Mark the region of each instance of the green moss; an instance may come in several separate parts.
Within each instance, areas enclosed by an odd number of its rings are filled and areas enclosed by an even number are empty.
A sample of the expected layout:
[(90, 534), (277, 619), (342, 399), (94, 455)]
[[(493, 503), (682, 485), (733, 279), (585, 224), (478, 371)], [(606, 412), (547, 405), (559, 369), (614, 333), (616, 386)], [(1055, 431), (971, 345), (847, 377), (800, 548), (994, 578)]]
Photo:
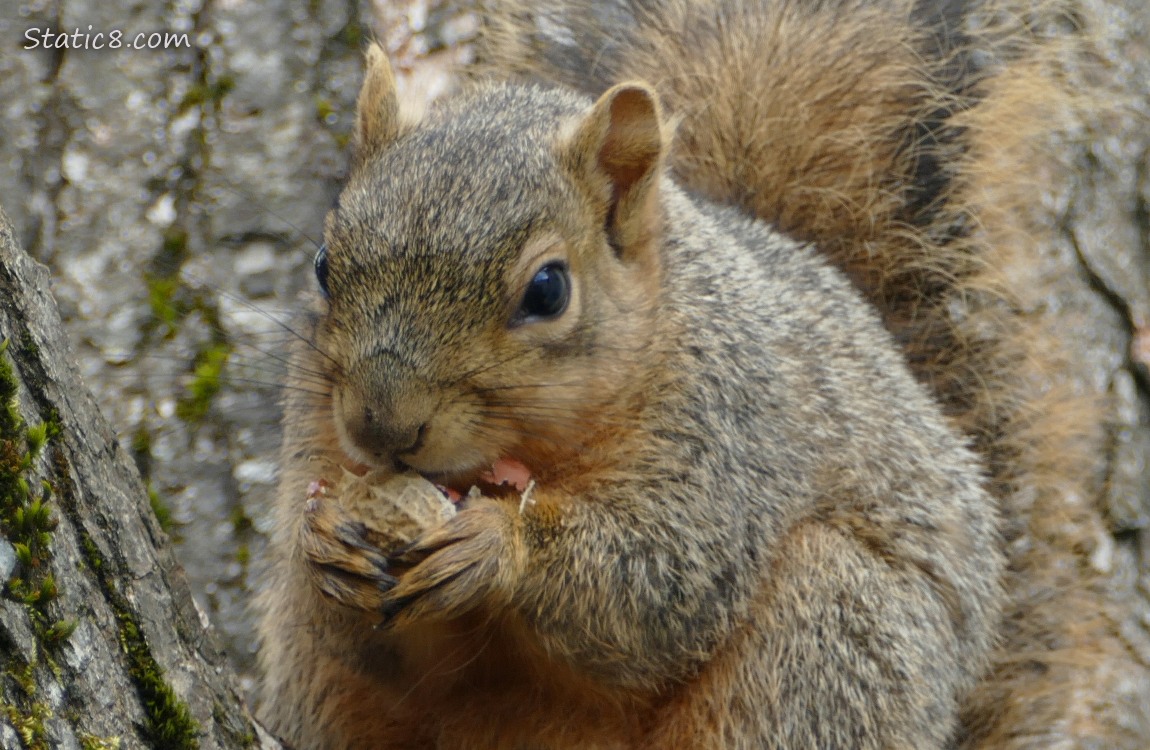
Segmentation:
[(49, 412), (43, 423), (46, 429), (47, 443), (54, 445), (58, 445), (63, 431), (58, 412), (53, 407)]
[(162, 750), (189, 750), (199, 747), (198, 737), (199, 727), (185, 704), (165, 680), (163, 671), (151, 654), (150, 649), (132, 614), (127, 601), (106, 572), (103, 558), (93, 539), (85, 532), (81, 532), (80, 541), (90, 568), (98, 573), (98, 579), (117, 620), (121, 646), (128, 659), (128, 671), (136, 687), (146, 714), (144, 732), (152, 747)]
[[(35, 647), (57, 678), (59, 673), (49, 651), (69, 638), (77, 626), (77, 621), (49, 617), (49, 605), (60, 593), (49, 566), (52, 534), (59, 523), (50, 506), (56, 488), (47, 480), (33, 486), (31, 470), (47, 444), (55, 443), (61, 434), (60, 420), (54, 412), (42, 423), (28, 427), (16, 406), (19, 387), (13, 365), (7, 357), (8, 341), (0, 342), (0, 530), (16, 549), (17, 565), (4, 590), (5, 595), (25, 604), (36, 637)], [(95, 541), (80, 528), (80, 541), (88, 566), (95, 573), (116, 616), (121, 644), (128, 659), (128, 671), (138, 690), (146, 715), (144, 730), (150, 746), (164, 750), (188, 750), (198, 747), (199, 728), (187, 706), (167, 683), (131, 613), (130, 607), (111, 579)], [(17, 730), (25, 747), (34, 750), (49, 747), (42, 722), (51, 715), (49, 707), (34, 700), (36, 662), (13, 668), (11, 658), (5, 673), (23, 693), (23, 700), (0, 704), (3, 717)], [(51, 462), (54, 477), (65, 484), (66, 502), (75, 507), (66, 459), (61, 451), (54, 449)]]
[(28, 750), (46, 750), (50, 747), (44, 725), (45, 720), (53, 716), (50, 708), (42, 702), (36, 700), (37, 691), (35, 677), (37, 661), (26, 662), (14, 656), (2, 672), (5, 682), (12, 684), (19, 693), (15, 702), (0, 702), (0, 713), (16, 731), (20, 736), (22, 745)]
[(236, 83), (233, 77), (226, 75), (221, 75), (213, 81), (202, 81), (190, 87), (181, 104), (181, 112), (194, 107), (207, 105), (217, 109), (224, 98), (234, 90)]
[(78, 737), (82, 750), (120, 750), (121, 746), (121, 737), (101, 737), (85, 732), (81, 732)]
[(164, 328), (163, 336), (173, 336), (180, 322), (189, 312), (192, 306), (181, 296), (182, 284), (179, 270), (189, 254), (187, 231), (180, 226), (172, 226), (165, 231), (160, 250), (153, 259), (149, 270), (143, 275), (152, 315), (148, 330), (153, 331), (159, 326)]
[[(238, 504), (230, 512), (230, 520), (236, 537), (242, 538), (253, 529), (253, 523), (251, 519), (245, 512), (242, 506)], [(242, 542), (237, 545), (235, 556), (237, 562), (246, 569), (251, 559), (251, 550), (247, 544)]]
[(197, 355), (194, 366), (193, 377), (186, 396), (177, 403), (177, 415), (183, 420), (194, 423), (202, 420), (209, 410), (212, 400), (222, 387), (222, 374), (232, 349), (226, 341), (217, 341), (208, 345)]
[(41, 423), (37, 425), (29, 426), (25, 429), (25, 439), (29, 453), (33, 455), (38, 455), (45, 445), (47, 441), (49, 428), (47, 423)]
[(103, 557), (93, 539), (85, 532), (81, 532), (80, 541), (85, 554), (85, 558), (88, 566), (93, 572), (101, 573), (104, 565)]
[[(56, 442), (61, 432), (58, 415), (53, 411), (44, 422), (28, 426), (17, 407), (18, 382), (13, 364), (8, 357), (9, 341), (0, 342), (0, 532), (13, 546), (18, 561), (11, 577), (4, 584), (4, 596), (24, 604), (35, 639), (33, 660), (25, 663), (13, 654), (8, 654), (4, 676), (20, 693), (16, 700), (0, 703), (0, 712), (19, 735), (25, 748), (35, 750), (49, 747), (43, 721), (52, 715), (48, 706), (36, 700), (36, 671), (41, 659), (55, 677), (59, 679), (59, 669), (50, 655), (51, 650), (67, 640), (76, 627), (75, 621), (52, 619), (48, 607), (60, 594), (50, 566), (52, 535), (59, 524), (51, 505), (54, 489), (48, 480), (36, 482), (32, 470), (47, 445)], [(23, 351), (31, 356), (39, 350), (25, 330), (20, 340)]]
[(251, 520), (246, 514), (242, 506), (238, 504), (231, 510), (229, 517), (234, 530), (237, 534), (251, 529), (253, 524)]
[(20, 737), (23, 745), (27, 750), (49, 750), (51, 746), (48, 741), (47, 733), (44, 724), (45, 720), (52, 716), (50, 709), (41, 702), (33, 702), (25, 711), (10, 704), (0, 704), (0, 709), (3, 713), (4, 717)]
[(130, 662), (129, 672), (135, 682), (145, 708), (147, 718), (145, 732), (153, 747), (159, 750), (193, 750), (199, 747), (198, 737), (199, 727), (187, 706), (176, 694), (164, 678), (164, 672), (155, 661), (138, 627), (126, 608), (116, 607), (116, 614), (120, 629), (120, 642)]
[(33, 662), (24, 662), (18, 658), (3, 671), (4, 676), (10, 678), (21, 691), (25, 697), (32, 698), (36, 696), (35, 669), (36, 664)]
[(149, 304), (155, 324), (166, 326), (165, 336), (173, 335), (177, 328), (177, 324), (186, 314), (186, 308), (177, 301), (176, 294), (180, 286), (178, 277), (167, 277), (145, 276), (145, 282), (148, 294)]
[(318, 95), (315, 97), (316, 119), (321, 122), (325, 122), (329, 116), (335, 113), (335, 108), (331, 102), (323, 96)]
[[(33, 482), (31, 470), (47, 445), (56, 443), (62, 433), (58, 414), (52, 411), (44, 422), (28, 427), (16, 406), (19, 387), (6, 340), (0, 343), (0, 530), (16, 550), (17, 564), (3, 594), (24, 604), (36, 637), (33, 663), (16, 665), (12, 655), (4, 673), (22, 693), (22, 699), (0, 703), (3, 718), (18, 732), (25, 747), (32, 750), (49, 747), (43, 724), (52, 713), (45, 704), (35, 701), (37, 660), (41, 659), (59, 680), (59, 671), (49, 652), (68, 639), (79, 624), (76, 620), (49, 617), (49, 606), (60, 594), (49, 565), (52, 534), (59, 523), (50, 505), (56, 492), (52, 481)], [(131, 613), (131, 609), (109, 575), (94, 540), (81, 528), (80, 541), (89, 569), (94, 572), (116, 616), (121, 644), (128, 659), (128, 671), (138, 690), (146, 715), (144, 730), (150, 746), (164, 750), (187, 750), (198, 747), (199, 728), (188, 708), (167, 683)], [(66, 458), (60, 450), (51, 451), (52, 476), (64, 485), (63, 497), (67, 507), (75, 509), (74, 489), (71, 485)], [(116, 747), (119, 741), (90, 737), (85, 747)], [(28, 384), (40, 401), (35, 383)]]
[(149, 479), (146, 484), (149, 502), (160, 526), (165, 532), (170, 534), (174, 527), (174, 523), (170, 509), (155, 489), (151, 481)]
[(164, 265), (159, 269), (162, 274), (173, 275), (178, 272), (178, 266), (188, 257), (188, 232), (181, 227), (173, 225), (165, 231), (160, 256), (155, 260)]
[(75, 619), (68, 619), (66, 620), (59, 620), (51, 624), (45, 631), (44, 636), (47, 645), (55, 646), (67, 640), (77, 628), (79, 621)]
[(16, 435), (23, 422), (16, 405), (16, 399), (18, 391), (18, 383), (11, 365), (6, 356), (9, 343), (7, 339), (0, 341), (0, 437), (8, 438)]
[(151, 434), (145, 425), (141, 424), (132, 435), (130, 446), (130, 452), (138, 470), (144, 479), (147, 494), (151, 508), (161, 528), (170, 535), (174, 533), (176, 525), (170, 508), (156, 489), (150, 477), (152, 458), (151, 450), (152, 442)]
[(152, 438), (151, 433), (145, 423), (141, 423), (133, 433), (130, 441), (129, 450), (131, 456), (142, 477), (148, 482), (151, 474), (152, 463), (153, 459), (152, 452)]
[[(52, 533), (59, 523), (48, 505), (51, 494), (51, 486), (44, 482), (38, 495), (31, 490), (24, 476), (16, 476), (13, 481), (7, 481), (0, 504), (0, 528), (15, 549), (18, 564), (7, 584), (7, 593), (9, 597), (28, 605), (35, 605), (44, 615), (44, 607), (57, 597), (58, 591), (54, 578), (48, 568)], [(13, 480), (10, 474), (6, 479)]]
[(33, 487), (31, 469), (47, 444), (58, 436), (60, 427), (56, 421), (27, 425), (15, 406), (17, 384), (13, 367), (6, 356), (7, 341), (0, 345), (0, 394), (6, 398), (0, 421), (0, 531), (14, 548), (17, 564), (4, 588), (6, 597), (27, 605), (33, 630), (45, 645), (59, 644), (69, 636), (74, 628), (65, 628), (49, 616), (48, 605), (58, 597), (59, 591), (50, 567), (52, 535), (58, 525), (58, 519), (52, 510), (53, 486), (46, 479)]
[[(163, 246), (153, 261), (151, 270), (144, 278), (153, 315), (149, 333), (162, 327), (164, 337), (172, 337), (186, 318), (194, 313), (198, 314), (211, 335), (211, 340), (196, 355), (193, 366), (193, 376), (186, 395), (177, 404), (177, 414), (187, 422), (198, 422), (206, 415), (212, 399), (220, 389), (222, 371), (232, 349), (222, 331), (219, 312), (214, 301), (202, 294), (184, 286), (179, 271), (188, 254), (188, 235), (186, 230), (174, 226), (165, 234)], [(150, 440), (145, 432), (139, 432), (132, 442), (137, 464), (150, 453)], [(146, 475), (146, 466), (140, 467)]]
[(29, 330), (23, 330), (20, 339), (21, 348), (28, 354), (30, 358), (38, 359), (40, 355), (40, 349)]
[(134, 433), (131, 438), (130, 449), (133, 454), (150, 454), (152, 442), (151, 434), (142, 424)]
[(212, 714), (217, 724), (227, 737), (229, 746), (237, 745), (244, 748), (256, 747), (258, 743), (258, 738), (250, 724), (245, 724), (244, 731), (237, 730), (232, 719), (233, 713), (229, 708), (223, 705), (220, 701), (216, 700), (213, 704)]
[(355, 19), (349, 21), (342, 31), (343, 40), (347, 47), (353, 49), (361, 47), (364, 41), (364, 30), (362, 25)]

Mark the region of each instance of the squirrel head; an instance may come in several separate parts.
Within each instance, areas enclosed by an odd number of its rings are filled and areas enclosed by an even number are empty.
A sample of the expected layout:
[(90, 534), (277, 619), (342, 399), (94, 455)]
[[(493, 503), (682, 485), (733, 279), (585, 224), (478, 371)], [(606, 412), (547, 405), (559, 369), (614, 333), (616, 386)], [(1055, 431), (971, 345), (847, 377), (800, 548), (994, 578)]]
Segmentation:
[(539, 476), (557, 472), (581, 447), (618, 433), (642, 392), (657, 320), (662, 275), (660, 182), (670, 135), (653, 89), (642, 82), (617, 85), (592, 104), (573, 94), (529, 86), (489, 85), (434, 108), (419, 122), (407, 122), (399, 106), (395, 80), (384, 52), (375, 44), (367, 51), (367, 71), (357, 105), (351, 178), (328, 216), (315, 269), (327, 303), (315, 341), (332, 381), (333, 420), (344, 449), (351, 458), (370, 465), (409, 467), (445, 484), (473, 477), (501, 457), (516, 458)]

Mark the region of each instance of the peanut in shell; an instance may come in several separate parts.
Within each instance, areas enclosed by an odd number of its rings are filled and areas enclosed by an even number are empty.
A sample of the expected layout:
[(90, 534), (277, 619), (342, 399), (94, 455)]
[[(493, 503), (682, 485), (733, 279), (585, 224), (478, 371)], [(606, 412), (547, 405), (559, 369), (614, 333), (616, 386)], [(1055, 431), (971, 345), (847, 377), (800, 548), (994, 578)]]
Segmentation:
[(378, 470), (370, 471), (362, 476), (341, 469), (341, 478), (325, 492), (328, 498), (338, 502), (354, 518), (367, 526), (367, 540), (382, 550), (391, 551), (408, 545), (425, 532), (441, 525), (456, 514), (456, 507), (435, 485), (417, 474), (411, 473), (396, 474)]

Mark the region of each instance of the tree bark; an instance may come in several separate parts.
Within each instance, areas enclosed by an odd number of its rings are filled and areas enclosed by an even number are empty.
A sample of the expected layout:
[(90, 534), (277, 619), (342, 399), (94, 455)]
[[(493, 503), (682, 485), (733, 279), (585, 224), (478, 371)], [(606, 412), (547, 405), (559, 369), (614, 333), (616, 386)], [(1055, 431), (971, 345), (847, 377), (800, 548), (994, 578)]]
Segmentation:
[(1035, 186), (1035, 207), (1043, 222), (1055, 231), (1042, 259), (1042, 274), (1055, 282), (1042, 312), (1058, 320), (1080, 390), (1096, 396), (1108, 405), (1109, 440), (1103, 460), (1105, 477), (1095, 506), (1109, 532), (1092, 555), (1092, 565), (1104, 573), (1119, 635), (1127, 650), (1113, 693), (1104, 696), (1116, 709), (1111, 717), (1133, 736), (1132, 748), (1150, 745), (1150, 371), (1150, 3), (1138, 0), (1084, 0), (1076, 6), (1085, 43), (1083, 55), (1063, 61), (1065, 75), (1082, 98), (1076, 127), (1049, 145), (1054, 163), (1052, 184)]
[(267, 738), (260, 738), (238, 695), (235, 679), (224, 654), (193, 603), (184, 575), (152, 511), (141, 478), (81, 379), (50, 289), (49, 273), (18, 248), (7, 216), (0, 212), (0, 336), (6, 343), (0, 366), (0, 391), (8, 402), (0, 405), (0, 578), (7, 581), (0, 603), (0, 744), (4, 747), (123, 747), (202, 748), (275, 747)]

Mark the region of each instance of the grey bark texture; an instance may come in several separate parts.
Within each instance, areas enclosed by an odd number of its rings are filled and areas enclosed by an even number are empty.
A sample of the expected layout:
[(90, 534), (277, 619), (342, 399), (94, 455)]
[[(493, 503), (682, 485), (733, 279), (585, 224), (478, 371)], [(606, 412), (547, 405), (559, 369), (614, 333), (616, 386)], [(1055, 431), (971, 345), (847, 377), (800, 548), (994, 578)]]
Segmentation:
[(1079, 6), (1089, 55), (1064, 63), (1067, 76), (1077, 89), (1105, 104), (1085, 111), (1078, 129), (1050, 147), (1060, 158), (1052, 185), (1035, 185), (1036, 203), (1045, 221), (1057, 228), (1056, 239), (1044, 260), (1046, 276), (1058, 281), (1043, 313), (1067, 320), (1064, 337), (1073, 358), (1082, 390), (1100, 395), (1112, 408), (1102, 512), (1111, 535), (1098, 549), (1095, 564), (1108, 576), (1111, 596), (1125, 617), (1119, 628), (1131, 654), (1127, 686), (1142, 699), (1132, 707), (1143, 732), (1150, 724), (1150, 473), (1150, 5), (1136, 0), (1084, 0)]
[[(276, 746), (259, 736), (239, 697), (237, 683), (223, 650), (194, 605), (185, 577), (148, 503), (142, 479), (81, 378), (51, 294), (49, 273), (19, 249), (7, 217), (0, 211), (0, 337), (6, 343), (0, 374), (8, 403), (2, 405), (13, 418), (0, 421), (0, 488), (4, 534), (0, 539), (5, 595), (0, 598), (0, 747), (115, 747), (218, 748)], [(50, 424), (43, 447), (36, 449), (25, 433)], [(49, 511), (32, 523), (36, 501)]]
[[(27, 4), (17, 13), (0, 13), (6, 25), (0, 50), (0, 98), (5, 104), (0, 129), (0, 193), (23, 246), (53, 271), (53, 286), (85, 377), (160, 504), (172, 512), (174, 537), (194, 593), (242, 664), (255, 649), (246, 612), (247, 562), (258, 549), (259, 500), (271, 487), (277, 431), (275, 336), (267, 322), (277, 304), (290, 305), (304, 282), (313, 246), (294, 226), (316, 236), (343, 167), (339, 130), (324, 122), (346, 112), (359, 75), (357, 22), (354, 4), (81, 2)], [(162, 50), (22, 49), (28, 29), (84, 30), (185, 33), (187, 42)], [(188, 397), (196, 364), (220, 356), (235, 345), (248, 348), (234, 355), (229, 387), (210, 401)]]
[[(246, 603), (260, 579), (258, 561), (274, 479), (278, 412), (275, 390), (290, 329), (281, 321), (311, 281), (309, 267), (323, 219), (343, 177), (363, 40), (374, 32), (395, 55), (403, 83), (425, 96), (450, 87), (449, 66), (466, 59), (474, 19), (454, 6), (422, 0), (301, 4), (205, 1), (162, 4), (0, 0), (0, 195), (16, 240), (51, 270), (51, 280), (5, 248), (0, 275), (0, 325), (22, 380), (21, 411), (33, 425), (55, 406), (65, 431), (36, 464), (37, 476), (53, 476), (53, 450), (64, 456), (76, 505), (56, 494), (51, 504), (60, 520), (49, 564), (60, 591), (39, 629), (76, 619), (76, 630), (51, 656), (62, 676), (46, 673), (26, 604), (0, 598), (0, 650), (11, 664), (36, 662), (36, 698), (23, 697), (15, 678), (4, 679), (4, 702), (31, 714), (42, 701), (56, 716), (46, 724), (53, 745), (69, 747), (69, 706), (83, 705), (98, 716), (79, 727), (96, 737), (125, 736), (125, 748), (141, 741), (138, 690), (122, 667), (114, 609), (75, 539), (89, 532), (138, 621), (150, 650), (201, 725), (203, 746), (224, 745), (249, 731), (227, 674), (186, 595), (188, 587), (215, 629), (246, 690), (255, 645)], [(1063, 62), (1066, 77), (1098, 100), (1051, 149), (1050, 181), (1033, 187), (1036, 219), (1057, 231), (1042, 268), (1053, 290), (1041, 313), (1063, 318), (1080, 386), (1113, 406), (1103, 514), (1108, 532), (1092, 562), (1106, 573), (1130, 651), (1129, 696), (1150, 696), (1150, 195), (1150, 5), (1141, 0), (1080, 0), (1078, 8), (1088, 53)], [(85, 30), (188, 34), (186, 44), (160, 49), (24, 49), (29, 29)], [(175, 555), (187, 570), (187, 585), (144, 499), (145, 486), (171, 515)], [(15, 746), (16, 720), (0, 709), (0, 746)], [(104, 426), (69, 361), (73, 360), (113, 427)], [(50, 287), (64, 322), (38, 316)], [(203, 667), (223, 670), (216, 685), (200, 681)], [(144, 485), (123, 462), (127, 454), (143, 473)], [(58, 338), (64, 330), (73, 342), (70, 353)]]

